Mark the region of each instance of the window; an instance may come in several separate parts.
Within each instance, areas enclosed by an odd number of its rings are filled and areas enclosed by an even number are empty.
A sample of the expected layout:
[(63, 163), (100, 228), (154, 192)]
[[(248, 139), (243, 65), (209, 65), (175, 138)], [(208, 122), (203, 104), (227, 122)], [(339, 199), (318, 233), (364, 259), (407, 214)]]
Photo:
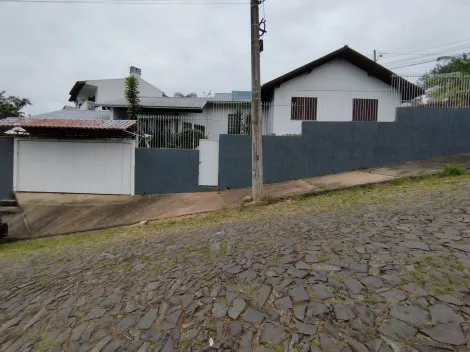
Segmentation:
[(198, 131), (205, 135), (205, 127), (204, 125), (200, 125), (194, 124), (194, 130), (197, 131)]
[(291, 102), (291, 120), (311, 121), (315, 121), (317, 118), (317, 97), (292, 97)]
[(378, 99), (353, 99), (353, 121), (377, 121), (378, 113)]
[(187, 130), (187, 129), (191, 130), (193, 127), (191, 123), (183, 122), (183, 130)]

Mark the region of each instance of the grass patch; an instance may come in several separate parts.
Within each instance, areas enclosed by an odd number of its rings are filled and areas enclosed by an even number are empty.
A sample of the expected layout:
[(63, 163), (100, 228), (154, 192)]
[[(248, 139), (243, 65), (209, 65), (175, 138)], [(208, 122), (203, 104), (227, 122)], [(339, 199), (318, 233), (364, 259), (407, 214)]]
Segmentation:
[(460, 166), (453, 164), (448, 164), (447, 166), (446, 164), (443, 174), (446, 176), (460, 176), (465, 174), (465, 172)]
[(283, 352), (284, 350), (283, 346), (279, 345), (275, 345), (270, 343), (266, 343), (262, 344), (262, 346), (268, 349), (271, 349), (277, 352)]
[[(168, 246), (175, 245), (175, 241), (171, 235), (171, 231), (188, 231), (213, 226), (219, 226), (237, 221), (246, 221), (262, 218), (278, 218), (298, 213), (304, 211), (311, 213), (324, 213), (345, 212), (352, 213), (361, 209), (365, 206), (372, 205), (388, 204), (412, 197), (416, 193), (435, 191), (441, 192), (459, 187), (462, 182), (470, 183), (470, 175), (466, 174), (459, 176), (452, 176), (453, 182), (446, 182), (451, 178), (441, 175), (427, 176), (411, 179), (403, 179), (398, 189), (393, 183), (379, 184), (333, 191), (317, 196), (301, 196), (290, 202), (282, 202), (266, 205), (230, 209), (226, 208), (213, 212), (170, 219), (152, 221), (147, 226), (134, 225), (82, 233), (0, 244), (0, 257), (19, 256), (37, 252), (48, 252), (78, 249), (82, 250), (102, 249), (106, 246), (119, 245), (123, 242), (142, 241), (147, 237), (169, 232), (169, 235), (162, 239)], [(204, 255), (209, 248), (198, 248), (192, 250)], [(227, 248), (223, 247), (220, 254), (223, 255)], [(322, 256), (320, 262), (330, 259)]]
[(371, 297), (369, 296), (364, 298), (364, 303), (366, 303), (368, 305), (375, 305), (379, 303), (377, 299), (375, 297)]
[(401, 177), (397, 177), (397, 178), (392, 179), (391, 183), (393, 184), (391, 185), (401, 185), (405, 183), (406, 181), (405, 179)]

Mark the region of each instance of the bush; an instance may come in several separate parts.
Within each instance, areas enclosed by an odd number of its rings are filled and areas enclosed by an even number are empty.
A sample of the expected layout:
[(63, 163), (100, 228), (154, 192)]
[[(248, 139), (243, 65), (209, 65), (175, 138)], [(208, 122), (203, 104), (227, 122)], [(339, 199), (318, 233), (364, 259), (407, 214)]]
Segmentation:
[(465, 172), (460, 166), (452, 164), (448, 164), (450, 165), (446, 165), (443, 174), (446, 176), (459, 176), (464, 174)]
[(169, 148), (190, 149), (196, 149), (199, 145), (199, 139), (207, 139), (203, 132), (196, 130), (190, 129), (186, 129), (178, 133), (173, 134)]

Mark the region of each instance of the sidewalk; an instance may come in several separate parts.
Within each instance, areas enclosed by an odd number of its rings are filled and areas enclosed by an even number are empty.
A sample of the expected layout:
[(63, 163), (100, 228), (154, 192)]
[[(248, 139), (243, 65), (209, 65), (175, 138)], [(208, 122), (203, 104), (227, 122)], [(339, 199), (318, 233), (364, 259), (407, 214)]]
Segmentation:
[[(156, 220), (218, 210), (227, 207), (233, 208), (239, 206), (245, 197), (251, 195), (251, 188), (216, 192), (194, 193), (144, 196), (118, 196), (71, 194), (17, 193), (17, 199), (24, 212), (4, 217), (10, 227), (9, 239), (24, 239), (95, 230), (138, 223), (145, 220)], [(322, 193), (326, 190), (343, 189), (362, 185), (389, 182), (396, 177), (410, 177), (442, 171), (447, 164), (456, 164), (465, 169), (470, 169), (470, 153), (434, 159), (412, 162), (384, 167), (297, 180), (265, 185), (265, 196), (276, 199), (309, 194)]]

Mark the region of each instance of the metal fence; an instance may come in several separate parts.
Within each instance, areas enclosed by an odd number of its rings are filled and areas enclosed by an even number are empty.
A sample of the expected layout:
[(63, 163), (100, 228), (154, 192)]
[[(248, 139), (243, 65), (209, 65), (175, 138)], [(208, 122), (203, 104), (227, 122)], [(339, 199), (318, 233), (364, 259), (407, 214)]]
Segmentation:
[(470, 107), (470, 74), (455, 73), (443, 74), (436, 74), (427, 73), (419, 75), (392, 76), (392, 87), (402, 90), (405, 96), (415, 96), (411, 99), (403, 99), (403, 106), (414, 107), (427, 107), (466, 108)]
[[(396, 119), (396, 107), (436, 107), (455, 108), (470, 107), (470, 75), (451, 74), (449, 75), (436, 75), (392, 76), (390, 85), (377, 81), (377, 88), (372, 89), (362, 88), (317, 88), (305, 87), (291, 92), (285, 96), (284, 100), (277, 100), (276, 104), (264, 101), (261, 108), (262, 128), (263, 135), (301, 135), (303, 121), (368, 121), (391, 122)], [(206, 139), (218, 140), (221, 134), (251, 135), (252, 116), (250, 101), (221, 101), (209, 100), (201, 113), (182, 113), (175, 115), (141, 115), (138, 119), (139, 147), (196, 149), (199, 145), (199, 140)]]
[(218, 122), (203, 114), (191, 114), (183, 115), (140, 115), (137, 120), (138, 142), (139, 147), (144, 148), (165, 148), (188, 149), (198, 149), (200, 139), (214, 139), (218, 134), (217, 128)]

